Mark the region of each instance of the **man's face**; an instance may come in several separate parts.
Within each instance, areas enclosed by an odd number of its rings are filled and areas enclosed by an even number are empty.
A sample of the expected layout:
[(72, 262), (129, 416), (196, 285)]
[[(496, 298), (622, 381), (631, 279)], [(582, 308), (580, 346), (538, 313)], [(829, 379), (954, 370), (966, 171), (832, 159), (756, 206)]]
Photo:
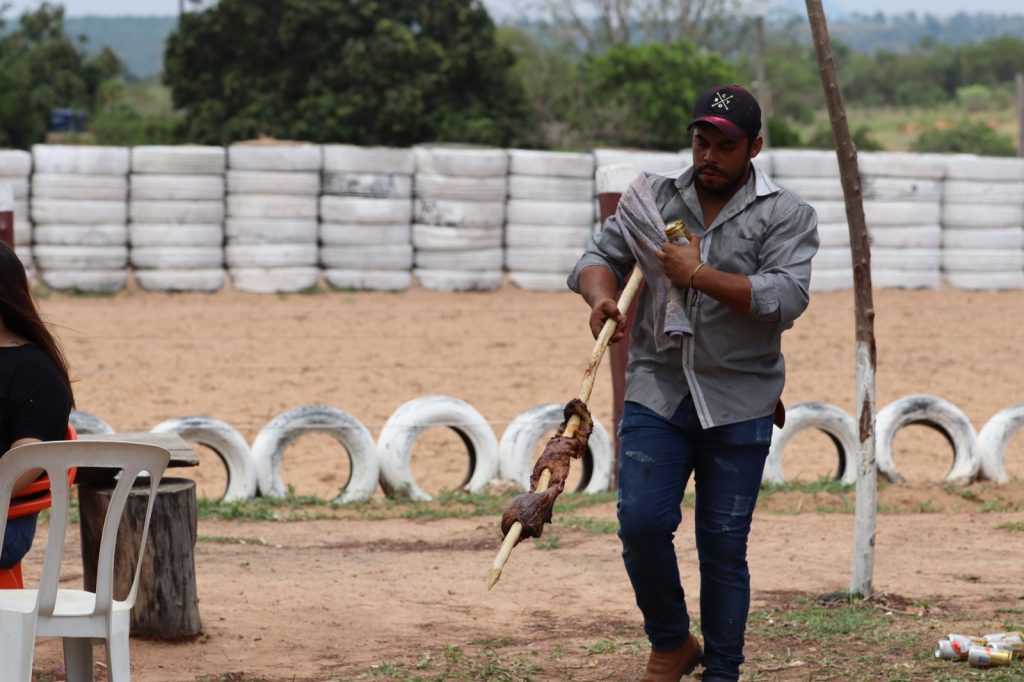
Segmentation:
[(746, 139), (733, 140), (711, 124), (701, 123), (694, 126), (692, 143), (693, 163), (695, 171), (694, 180), (699, 189), (710, 194), (722, 196), (731, 196), (746, 178), (750, 159), (756, 156), (761, 149), (762, 139), (759, 137), (751, 143)]

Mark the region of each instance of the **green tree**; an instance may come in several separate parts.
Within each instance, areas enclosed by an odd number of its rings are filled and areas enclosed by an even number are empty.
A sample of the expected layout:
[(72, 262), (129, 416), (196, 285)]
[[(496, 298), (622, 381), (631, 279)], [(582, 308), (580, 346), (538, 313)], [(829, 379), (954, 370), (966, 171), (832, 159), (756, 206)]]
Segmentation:
[(70, 39), (63, 27), (63, 7), (43, 2), (37, 10), (23, 13), (17, 28), (0, 39), (0, 112), (0, 145), (26, 148), (45, 139), (50, 113), (55, 108), (74, 108), (92, 112), (98, 104), (101, 85), (121, 72), (120, 62), (112, 51), (105, 49), (92, 58), (87, 58), (83, 50)]
[(578, 126), (587, 126), (589, 136), (595, 144), (610, 144), (670, 150), (688, 146), (686, 127), (691, 119), (696, 97), (707, 88), (739, 80), (733, 67), (716, 55), (685, 42), (669, 44), (617, 45), (597, 56), (586, 57), (583, 64), (584, 108)]
[(911, 145), (911, 151), (926, 152), (968, 153), (992, 156), (1016, 156), (1017, 150), (1012, 139), (997, 132), (984, 122), (970, 121), (965, 119), (946, 129), (933, 128), (922, 133)]
[(513, 54), (497, 44), (493, 22), (477, 0), (438, 0), (428, 3), (412, 0), (223, 0), (204, 12), (186, 13), (166, 44), (164, 82), (171, 87), (175, 105), (186, 110), (186, 137), (197, 142), (220, 143), (263, 135), (320, 142), (403, 145), (432, 140), (504, 145), (513, 143), (527, 125), (522, 85), (512, 76)]

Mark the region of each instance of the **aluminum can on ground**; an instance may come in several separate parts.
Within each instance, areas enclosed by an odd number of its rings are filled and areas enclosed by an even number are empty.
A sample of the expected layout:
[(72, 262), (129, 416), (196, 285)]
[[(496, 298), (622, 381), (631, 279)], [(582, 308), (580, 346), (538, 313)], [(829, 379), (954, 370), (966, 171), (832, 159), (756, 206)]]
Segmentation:
[(969, 651), (968, 662), (971, 667), (982, 668), (1008, 666), (1012, 659), (1012, 653), (1005, 651), (997, 651), (991, 647), (977, 646), (973, 646)]

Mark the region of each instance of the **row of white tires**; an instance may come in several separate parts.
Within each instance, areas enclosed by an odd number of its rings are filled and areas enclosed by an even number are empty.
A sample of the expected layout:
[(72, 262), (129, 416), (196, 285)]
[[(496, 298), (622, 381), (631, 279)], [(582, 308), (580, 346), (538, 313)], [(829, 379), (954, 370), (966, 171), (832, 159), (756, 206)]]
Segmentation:
[[(912, 395), (896, 400), (878, 411), (875, 417), (875, 447), (878, 474), (892, 483), (901, 483), (905, 480), (899, 472), (893, 457), (893, 445), (896, 433), (904, 426), (915, 424), (925, 425), (940, 432), (953, 447), (953, 461), (942, 482), (955, 485), (966, 485), (980, 478), (1004, 484), (1010, 480), (1005, 467), (1006, 448), (1011, 438), (1024, 424), (1024, 404), (1009, 407), (992, 416), (979, 432), (961, 410), (947, 400), (927, 395)], [(854, 419), (843, 410), (833, 405), (811, 402), (787, 407), (785, 427), (775, 429), (762, 480), (767, 483), (780, 484), (785, 482), (783, 467), (784, 450), (794, 435), (808, 429), (816, 429), (826, 434), (835, 444), (839, 460), (836, 478), (845, 484), (856, 484), (859, 461), (859, 431)]]
[[(429, 427), (453, 428), (467, 448), (469, 473), (459, 488), (471, 492), (482, 492), (496, 479), (509, 481), (521, 490), (528, 490), (534, 452), (564, 419), (562, 404), (539, 405), (518, 415), (506, 428), (499, 443), (488, 421), (467, 402), (446, 396), (428, 396), (412, 400), (399, 407), (383, 426), (377, 440), (355, 417), (341, 410), (323, 405), (307, 405), (288, 410), (275, 417), (258, 433), (250, 448), (241, 434), (224, 421), (206, 417), (171, 418), (153, 428), (153, 432), (176, 432), (186, 441), (208, 447), (217, 454), (226, 468), (228, 481), (222, 500), (239, 502), (256, 496), (285, 497), (289, 492), (280, 472), (286, 449), (297, 438), (311, 432), (327, 433), (338, 441), (349, 460), (350, 479), (334, 502), (343, 504), (371, 499), (379, 484), (387, 496), (423, 501), (433, 498), (414, 481), (411, 464), (414, 442)], [(613, 445), (607, 431), (596, 418), (586, 455), (578, 465), (583, 468), (576, 491), (591, 494), (608, 490), (612, 479)], [(85, 412), (73, 411), (71, 421), (79, 433), (109, 434), (115, 431), (102, 420)]]

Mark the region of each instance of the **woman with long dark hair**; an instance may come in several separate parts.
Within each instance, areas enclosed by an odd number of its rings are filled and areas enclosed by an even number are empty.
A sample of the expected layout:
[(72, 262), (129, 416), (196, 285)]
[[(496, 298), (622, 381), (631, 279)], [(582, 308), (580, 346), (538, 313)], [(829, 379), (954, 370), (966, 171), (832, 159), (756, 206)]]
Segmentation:
[[(61, 440), (65, 438), (70, 412), (74, 402), (66, 360), (59, 346), (40, 316), (33, 300), (24, 267), (12, 249), (0, 242), (0, 456), (13, 447), (34, 442)], [(36, 513), (8, 520), (0, 554), (0, 568), (9, 568), (17, 564), (28, 551), (35, 535)], [(42, 474), (40, 469), (28, 472), (15, 483), (14, 496)]]

